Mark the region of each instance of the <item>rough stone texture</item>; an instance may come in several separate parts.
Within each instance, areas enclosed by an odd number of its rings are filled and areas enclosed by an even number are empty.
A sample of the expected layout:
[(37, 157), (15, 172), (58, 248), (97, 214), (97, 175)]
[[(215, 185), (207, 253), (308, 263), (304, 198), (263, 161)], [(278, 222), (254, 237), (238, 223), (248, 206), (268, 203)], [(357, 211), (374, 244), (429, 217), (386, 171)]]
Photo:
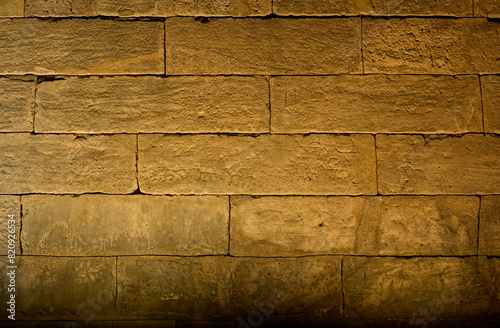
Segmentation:
[[(20, 237), (21, 215), (21, 208), (20, 197), (16, 196), (0, 195), (0, 219), (2, 231), (0, 235), (0, 255), (8, 255), (8, 221), (11, 219), (7, 216), (14, 213), (15, 227), (15, 254), (18, 255), (20, 254)], [(0, 289), (3, 288), (3, 285)]]
[[(78, 258), (56, 257), (29, 257), (23, 256), (17, 258), (16, 281), (16, 319), (69, 320), (77, 319), (82, 320), (104, 318), (113, 312), (115, 302), (116, 282), (116, 273), (115, 258), (83, 257)], [(2, 274), (0, 280), (1, 286), (7, 286), (9, 276)], [(1, 295), (3, 300), (8, 300), (7, 288), (2, 288)], [(0, 262), (3, 268), (6, 268), (5, 257)]]
[(26, 16), (50, 17), (67, 16), (159, 16), (165, 16), (168, 12), (172, 12), (172, 6), (171, 1), (163, 0), (152, 1), (150, 0), (94, 0), (90, 1), (86, 0), (26, 0)]
[(121, 196), (83, 195), (78, 197), (68, 196), (23, 196), (23, 237), (24, 255), (66, 255), (70, 256), (93, 255), (133, 255), (146, 254), (183, 255), (226, 254), (228, 245), (228, 230), (229, 206), (227, 197), (202, 196), (198, 197), (162, 197), (134, 195)]
[(143, 74), (164, 72), (163, 23), (159, 21), (126, 21), (97, 19), (47, 20), (42, 20), (34, 19), (0, 19), (0, 58), (0, 74), (37, 74), (41, 75), (60, 74), (111, 74), (138, 73)]
[(31, 132), (33, 127), (33, 112), (32, 114), (34, 103), (33, 95), (34, 89), (34, 78), (29, 78), (18, 77), (16, 78), (0, 78), (0, 132)]
[(500, 196), (486, 196), (482, 198), (481, 203), (479, 235), (479, 254), (481, 255), (500, 256)]
[(2, 2), (0, 2), (0, 17), (23, 17), (24, 13), (24, 0), (2, 0)]
[(481, 76), (482, 90), (482, 97), (484, 116), (484, 129), (486, 133), (500, 133), (500, 76)]
[(341, 280), (340, 257), (319, 257), (288, 259), (239, 259), (227, 257), (118, 257), (118, 295), (117, 308), (124, 316), (135, 317), (155, 317), (175, 319), (201, 320), (211, 318), (235, 318), (235, 315), (247, 315), (264, 307), (268, 309), (270, 305), (274, 307), (277, 316), (300, 317), (320, 315), (325, 316), (339, 315), (341, 310)]
[(345, 312), (346, 318), (406, 318), (410, 324), (419, 325), (424, 319), (437, 318), (477, 317), (482, 319), (497, 318), (500, 313), (500, 282), (498, 278), (500, 271), (500, 258), (491, 259), (471, 257), (461, 258), (416, 258), (404, 259), (400, 258), (350, 257), (344, 260), (344, 280)]
[(118, 289), (117, 308), (123, 317), (154, 317), (174, 319), (179, 318), (194, 320), (206, 317), (219, 317), (230, 313), (229, 295), (230, 273), (224, 257), (118, 257)]
[(271, 14), (272, 10), (272, 0), (203, 0), (199, 1), (185, 0), (167, 0), (168, 5), (172, 6), (175, 14), (182, 16), (263, 16)]
[(477, 73), (500, 73), (500, 59), (498, 55), (500, 48), (500, 39), (498, 35), (500, 31), (500, 22), (489, 20), (466, 18), (460, 19), (424, 18), (408, 18), (404, 19), (367, 19), (363, 21), (363, 38), (364, 68), (366, 73), (373, 73), (444, 74)]
[(488, 194), (500, 192), (500, 168), (497, 163), (500, 155), (500, 141), (499, 136), (489, 135), (467, 134), (460, 137), (454, 136), (391, 135), (376, 135), (378, 166), (378, 186), (381, 194)]
[(118, 328), (177, 328), (176, 321), (172, 320), (167, 320), (149, 321), (145, 320), (143, 321), (113, 321), (113, 327)]
[(340, 318), (342, 309), (341, 262), (341, 257), (307, 257), (309, 258), (263, 259), (235, 259), (232, 277), (232, 303), (236, 312), (242, 316), (258, 311), (262, 313), (274, 309), (275, 318), (286, 317), (299, 319), (304, 318), (316, 319), (330, 317)]
[(35, 131), (40, 132), (120, 133), (155, 132), (269, 132), (268, 83), (264, 77), (171, 77), (167, 78), (151, 77), (116, 77), (114, 78), (83, 78), (59, 80), (39, 84), (37, 92), (37, 111)]
[(273, 0), (273, 7), (274, 13), (281, 15), (292, 15), (296, 16), (305, 15), (353, 15), (357, 14), (372, 15), (411, 15), (448, 16), (472, 16), (473, 12), (472, 0), (377, 0), (325, 0), (321, 1), (313, 0)]
[(229, 194), (239, 193), (260, 194), (376, 194), (375, 179), (374, 136), (364, 135), (338, 136), (332, 135), (287, 136), (281, 135), (240, 136), (215, 135), (187, 136), (165, 135), (139, 135), (139, 183), (143, 192), (151, 193), (212, 194), (216, 193)]
[(474, 15), (477, 17), (485, 17), (500, 18), (500, 1), (498, 0), (474, 0)]
[(231, 235), (230, 254), (237, 256), (296, 256), (326, 254), (393, 255), (476, 255), (479, 197), (442, 196), (434, 197), (412, 196), (380, 197), (268, 197), (256, 198), (248, 196), (231, 197)]
[(271, 80), (272, 132), (341, 132), (395, 133), (400, 132), (450, 133), (483, 132), (480, 85), (477, 76), (423, 76), (360, 75), (356, 76), (322, 76), (278, 77)]
[(2, 154), (2, 165), (0, 169), (0, 193), (7, 194), (34, 193), (76, 193), (93, 192), (116, 193), (130, 193), (137, 189), (135, 164), (136, 136), (132, 135), (90, 136), (56, 135), (34, 135), (22, 134), (0, 134), (0, 154)]
[(166, 23), (166, 74), (281, 74), (344, 73), (361, 72), (360, 29), (360, 18), (341, 18), (336, 20), (334, 24), (328, 19), (307, 19), (291, 20), (279, 18), (265, 19), (225, 19), (195, 20), (191, 18), (167, 18)]

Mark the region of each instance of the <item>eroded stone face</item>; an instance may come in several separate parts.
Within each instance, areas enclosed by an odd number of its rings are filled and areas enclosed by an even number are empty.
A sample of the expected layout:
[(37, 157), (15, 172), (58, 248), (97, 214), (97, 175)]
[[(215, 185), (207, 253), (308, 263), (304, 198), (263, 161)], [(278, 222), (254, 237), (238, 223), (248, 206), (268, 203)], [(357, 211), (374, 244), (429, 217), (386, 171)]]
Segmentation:
[[(83, 320), (103, 318), (108, 316), (114, 312), (115, 296), (116, 267), (114, 258), (90, 257), (69, 258), (65, 257), (46, 257), (42, 258), (21, 256), (16, 258), (16, 307), (18, 319), (31, 320), (41, 319), (46, 320), (73, 320), (77, 318)], [(0, 279), (2, 286), (7, 286), (9, 275), (3, 274)], [(8, 299), (7, 287), (2, 290), (2, 299)], [(5, 256), (1, 261), (2, 267), (7, 267)]]
[(163, 23), (159, 21), (126, 21), (95, 19), (48, 20), (30, 19), (20, 19), (16, 20), (0, 19), (0, 34), (4, 36), (0, 41), (0, 74), (29, 74), (46, 75), (69, 74), (83, 75), (96, 74), (164, 74), (164, 46)]
[[(21, 208), (20, 196), (0, 195), (0, 226), (2, 230), (0, 234), (0, 255), (8, 255), (9, 253), (9, 244), (8, 240), (11, 239), (15, 240), (14, 244), (15, 246), (15, 255), (21, 255), (20, 244)], [(8, 237), (11, 233), (12, 228), (14, 229), (15, 233), (13, 239)], [(11, 220), (15, 220), (15, 223), (9, 222)], [(13, 215), (13, 218), (8, 216)]]
[(276, 77), (271, 80), (271, 127), (273, 132), (288, 133), (326, 132), (347, 133), (399, 133), (449, 133), (482, 132), (481, 92), (477, 76), (455, 76), (363, 75), (345, 76), (322, 76)]
[(378, 180), (380, 193), (387, 194), (409, 193), (414, 194), (487, 194), (498, 193), (500, 189), (500, 169), (497, 164), (500, 153), (500, 140), (498, 136), (490, 135), (467, 134), (462, 136), (449, 136), (395, 135), (377, 135)]
[(14, 78), (0, 78), (0, 108), (2, 109), (0, 112), (0, 132), (31, 132), (33, 129), (33, 111), (34, 101), (33, 96), (35, 83), (33, 78), (19, 77)]
[(200, 135), (196, 136), (150, 135), (139, 135), (139, 178), (141, 189), (149, 193), (201, 193), (205, 194), (224, 193), (277, 194), (375, 194), (374, 140), (372, 136), (364, 135), (339, 136), (335, 135), (287, 136), (277, 135), (262, 135), (257, 137)]
[(136, 135), (110, 135), (92, 136), (54, 135), (28, 134), (1, 134), (0, 150), (3, 159), (0, 175), (0, 193), (9, 194), (32, 193), (76, 193), (91, 192), (130, 193), (137, 189), (135, 178), (135, 161)]
[(227, 197), (212, 197), (208, 196), (192, 197), (162, 197), (135, 195), (120, 196), (112, 195), (82, 195), (78, 197), (68, 196), (37, 196), (23, 196), (23, 236), (24, 254), (35, 255), (69, 255), (73, 256), (92, 255), (96, 256), (111, 255), (130, 255), (149, 254), (182, 255), (227, 254), (228, 234), (229, 205)]
[(0, 17), (23, 17), (24, 13), (24, 0), (3, 0), (0, 4)]
[(460, 258), (411, 258), (407, 259), (386, 257), (382, 258), (372, 257), (348, 257), (344, 262), (344, 280), (345, 312), (346, 318), (404, 318), (416, 324), (425, 318), (425, 313), (431, 313), (433, 318), (480, 317), (497, 317), (500, 311), (499, 294), (500, 287), (497, 278), (500, 271), (500, 260), (472, 257)]
[(325, 19), (309, 19), (291, 20), (276, 18), (263, 20), (259, 19), (212, 19), (206, 22), (187, 17), (181, 18), (167, 18), (166, 23), (166, 73), (175, 75), (190, 74), (304, 74), (347, 73), (361, 72), (360, 25), (360, 18), (344, 18), (337, 20), (335, 24)]
[(235, 132), (256, 133), (269, 131), (268, 83), (265, 77), (170, 77), (166, 78), (150, 77), (114, 77), (112, 78), (83, 78), (48, 81), (39, 84), (37, 90), (36, 132), (68, 132), (91, 133), (184, 132), (194, 133), (201, 132)]
[(479, 232), (479, 254), (481, 255), (500, 256), (500, 196), (486, 196), (481, 198), (481, 212)]
[(496, 0), (474, 0), (474, 10), (475, 16), (484, 17), (500, 18), (500, 1)]
[(500, 73), (500, 63), (497, 57), (500, 47), (500, 41), (498, 34), (500, 26), (497, 22), (471, 18), (455, 19), (419, 18), (393, 19), (369, 19), (363, 20), (363, 41), (364, 67), (366, 73), (396, 73), (421, 74)]
[(269, 197), (232, 196), (231, 201), (231, 237), (230, 254), (238, 256), (298, 256), (320, 254), (395, 255), (476, 255), (479, 197), (422, 197), (418, 196), (384, 197)]

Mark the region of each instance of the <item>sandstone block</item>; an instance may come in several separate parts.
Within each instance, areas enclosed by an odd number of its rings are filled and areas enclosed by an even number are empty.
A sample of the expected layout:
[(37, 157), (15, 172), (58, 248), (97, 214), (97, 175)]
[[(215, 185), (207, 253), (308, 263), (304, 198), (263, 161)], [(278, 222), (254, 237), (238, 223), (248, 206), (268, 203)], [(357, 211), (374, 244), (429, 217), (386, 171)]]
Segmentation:
[(269, 132), (268, 83), (264, 77), (170, 77), (166, 78), (152, 77), (114, 77), (112, 78), (70, 78), (62, 80), (49, 81), (39, 84), (37, 92), (37, 113), (35, 130), (39, 132), (118, 133), (157, 132)]
[(77, 136), (71, 135), (61, 135), (1, 134), (0, 151), (2, 155), (2, 166), (0, 170), (0, 193), (7, 194), (34, 193), (77, 193), (92, 192), (115, 193), (130, 193), (137, 189), (135, 163), (136, 136), (130, 135)]
[(33, 78), (0, 78), (0, 108), (2, 109), (0, 112), (0, 132), (31, 132), (33, 127), (33, 112), (34, 101), (33, 96), (35, 84)]
[(500, 18), (500, 1), (498, 0), (474, 0), (474, 15), (477, 17), (485, 17)]
[(481, 211), (479, 233), (479, 254), (481, 255), (500, 256), (500, 196), (484, 196), (481, 201)]
[(232, 275), (232, 293), (231, 298), (236, 312), (246, 319), (249, 314), (260, 311), (262, 314), (266, 308), (269, 313), (271, 309), (275, 319), (291, 317), (296, 319), (340, 318), (342, 309), (341, 257), (332, 257), (283, 258), (271, 258), (235, 259)]
[(117, 309), (123, 317), (149, 317), (173, 319), (183, 318), (191, 320), (197, 320), (207, 317), (219, 317), (230, 313), (229, 295), (230, 273), (226, 260), (222, 257), (118, 257), (118, 288)]
[(410, 324), (418, 325), (426, 319), (433, 318), (478, 318), (498, 317), (500, 306), (499, 282), (497, 278), (500, 271), (500, 259), (491, 259), (471, 257), (461, 258), (411, 258), (407, 259), (384, 257), (350, 257), (344, 260), (344, 279), (345, 311), (346, 318), (406, 318)]
[(339, 18), (332, 24), (331, 20), (314, 18), (295, 20), (276, 18), (263, 20), (259, 19), (212, 19), (208, 22), (186, 17), (182, 18), (167, 18), (166, 23), (166, 74), (180, 75), (185, 74), (316, 74), (361, 72), (360, 29), (360, 18)]
[(0, 17), (23, 17), (24, 15), (24, 0), (3, 0), (0, 4)]
[(263, 16), (271, 14), (272, 10), (271, 0), (201, 0), (197, 1), (187, 0), (167, 0), (167, 6), (171, 6), (176, 15), (185, 16)]
[(139, 135), (139, 182), (142, 190), (148, 193), (159, 194), (200, 194), (232, 194), (237, 193), (260, 194), (375, 194), (375, 170), (373, 137), (368, 135), (353, 135), (349, 136), (327, 135), (292, 136), (281, 135), (239, 136), (215, 135), (191, 135), (187, 136), (165, 135)]
[(354, 15), (358, 14), (371, 15), (418, 15), (441, 16), (472, 16), (473, 11), (472, 0), (393, 0), (389, 1), (385, 0), (328, 0), (324, 1), (306, 0), (274, 0), (273, 5), (274, 13), (281, 15), (292, 15), (296, 16), (307, 15)]
[(374, 19), (363, 20), (363, 47), (365, 72), (370, 73), (444, 74), (491, 73), (500, 73), (500, 62), (497, 57), (500, 49), (500, 39), (498, 35), (500, 28), (499, 22), (473, 18), (453, 19), (431, 18), (381, 19)]
[[(0, 255), (9, 255), (9, 249), (15, 249), (15, 255), (20, 255), (20, 237), (21, 215), (21, 208), (20, 197), (18, 196), (0, 195), (0, 219), (2, 230), (0, 234)], [(15, 247), (9, 247), (9, 239), (13, 239)], [(10, 238), (7, 236), (12, 234), (14, 231), (15, 238)], [(15, 222), (9, 221), (11, 220), (15, 220)], [(14, 215), (10, 218), (9, 215)], [(15, 230), (13, 231), (9, 231), (10, 230)]]
[(484, 115), (484, 129), (486, 133), (500, 133), (500, 76), (481, 76), (482, 90), (482, 96)]
[(279, 77), (271, 79), (271, 96), (272, 112), (271, 116), (272, 132), (295, 132), (381, 133), (413, 132), (420, 133), (447, 133), (482, 132), (481, 92), (478, 78), (473, 76), (413, 76), (403, 75), (399, 76), (385, 75), (347, 75), (343, 76), (315, 76)]
[(0, 19), (0, 52), (0, 74), (31, 74), (46, 75), (69, 74), (81, 75), (94, 74), (160, 74), (164, 72), (163, 55), (164, 30), (163, 23), (159, 21), (126, 21), (95, 19), (43, 20), (34, 19)]
[(500, 184), (500, 169), (497, 164), (500, 153), (499, 136), (489, 135), (467, 134), (460, 137), (452, 136), (383, 135), (377, 135), (378, 180), (380, 193), (385, 194), (485, 194), (498, 193)]
[(105, 195), (53, 196), (35, 195), (31, 196), (23, 196), (23, 236), (24, 254), (33, 255), (62, 255), (73, 256), (92, 255), (96, 256), (111, 255), (131, 255), (148, 254), (181, 255), (226, 254), (228, 241), (228, 199), (224, 197), (160, 197), (136, 195), (118, 196)]
[[(104, 318), (114, 311), (116, 285), (116, 273), (115, 259), (99, 257), (89, 258), (83, 257), (79, 258), (57, 257), (29, 257), (23, 256), (18, 258), (16, 273), (16, 319), (33, 320), (39, 319), (46, 320), (71, 320), (78, 319), (82, 321)], [(3, 286), (7, 286), (8, 275), (2, 274), (0, 280)], [(4, 288), (1, 294), (3, 299), (8, 299), (7, 288)], [(6, 263), (1, 261), (2, 267), (6, 268)]]
[(238, 256), (297, 256), (327, 254), (386, 255), (476, 255), (479, 202), (478, 197), (448, 196), (427, 197), (419, 196), (351, 197), (264, 197), (236, 196), (231, 198), (231, 235), (230, 254)]

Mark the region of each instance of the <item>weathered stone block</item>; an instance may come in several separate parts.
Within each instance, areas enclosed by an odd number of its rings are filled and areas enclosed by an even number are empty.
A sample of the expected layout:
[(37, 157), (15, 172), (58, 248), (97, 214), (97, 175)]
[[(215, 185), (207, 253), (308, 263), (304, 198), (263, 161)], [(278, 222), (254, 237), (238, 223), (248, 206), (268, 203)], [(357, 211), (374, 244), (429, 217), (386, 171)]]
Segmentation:
[(360, 18), (338, 18), (333, 25), (329, 19), (308, 19), (292, 20), (279, 18), (265, 19), (212, 19), (208, 21), (185, 18), (167, 18), (166, 23), (166, 74), (180, 75), (185, 74), (313, 74), (361, 72), (360, 25)]
[(170, 77), (166, 78), (152, 77), (116, 77), (112, 78), (73, 78), (44, 82), (38, 85), (37, 96), (37, 112), (35, 128), (37, 132), (122, 133), (153, 132), (242, 132), (253, 133), (269, 131), (268, 82), (264, 77)]
[(445, 133), (482, 132), (482, 118), (480, 85), (477, 76), (419, 76), (363, 75), (347, 76), (319, 76), (279, 77), (271, 79), (272, 132), (301, 132), (378, 133), (382, 132), (391, 133), (404, 132)]
[(237, 196), (231, 198), (231, 235), (230, 254), (238, 256), (296, 256), (326, 254), (391, 255), (476, 255), (479, 197), (446, 196), (430, 197), (417, 196), (353, 197), (263, 197)]
[[(59, 257), (31, 257), (21, 256), (16, 259), (18, 268), (16, 270), (16, 319), (33, 320), (39, 319), (46, 320), (90, 320), (107, 317), (114, 312), (116, 285), (115, 265), (116, 259), (99, 257), (90, 258), (84, 257), (77, 258)], [(7, 286), (10, 277), (4, 273), (0, 279), (1, 286)], [(4, 288), (1, 294), (3, 299), (8, 300), (7, 288)], [(2, 267), (6, 268), (6, 263), (1, 260)]]
[(487, 133), (500, 133), (500, 76), (481, 76), (482, 90), (482, 97), (484, 116), (484, 131)]
[(171, 6), (175, 14), (182, 16), (264, 16), (272, 13), (272, 0), (202, 0), (198, 1), (186, 0), (167, 0), (167, 6)]
[(274, 13), (281, 15), (293, 15), (297, 16), (304, 15), (354, 15), (358, 14), (371, 15), (419, 15), (442, 16), (472, 16), (473, 11), (472, 0), (389, 0), (326, 0), (321, 1), (313, 0), (274, 0), (273, 5)]
[(7, 194), (36, 193), (77, 193), (92, 192), (115, 193), (131, 193), (137, 189), (135, 163), (136, 135), (75, 136), (71, 135), (34, 135), (22, 134), (0, 134), (0, 152), (2, 156), (2, 165), (0, 169), (0, 193)]
[(500, 168), (497, 164), (500, 153), (500, 140), (498, 136), (490, 135), (467, 134), (460, 137), (455, 136), (380, 135), (376, 137), (377, 148), (379, 192), (383, 194), (490, 194), (500, 192)]
[(479, 235), (479, 254), (481, 255), (500, 256), (500, 196), (486, 196), (482, 198), (481, 203)]
[[(16, 196), (0, 195), (0, 220), (1, 224), (0, 243), (0, 255), (9, 255), (9, 249), (15, 249), (15, 255), (20, 255), (20, 237), (21, 215), (21, 208), (20, 197)], [(16, 247), (9, 247), (9, 239), (13, 239), (15, 242), (12, 244)], [(9, 238), (8, 235), (11, 235), (12, 229), (13, 227), (15, 238)], [(9, 220), (15, 220), (15, 223), (9, 222)], [(9, 215), (13, 215), (13, 217), (9, 217)]]
[(33, 78), (15, 77), (17, 78), (0, 78), (0, 132), (31, 132), (33, 128), (33, 114), (34, 98), (33, 98), (35, 83)]
[(161, 21), (125, 21), (96, 19), (42, 20), (34, 19), (0, 19), (0, 52), (0, 74), (32, 74), (45, 75), (68, 74), (84, 75), (91, 74), (160, 74), (164, 72), (164, 34), (164, 27)]
[(24, 15), (24, 0), (3, 0), (0, 4), (0, 17), (23, 17)]
[(354, 135), (348, 136), (326, 135), (293, 136), (279, 135), (261, 135), (256, 137), (217, 135), (186, 135), (182, 136), (170, 135), (139, 135), (139, 182), (142, 190), (148, 193), (159, 194), (200, 194), (232, 194), (236, 193), (261, 194), (375, 194), (375, 165), (373, 137), (368, 135)]
[(120, 196), (91, 195), (74, 196), (35, 196), (23, 196), (23, 238), (24, 254), (33, 255), (64, 255), (73, 256), (92, 255), (96, 256), (109, 255), (131, 255), (148, 254), (181, 255), (227, 254), (228, 236), (229, 205), (227, 197), (202, 196), (198, 197), (161, 197), (134, 195)]
[(344, 260), (343, 275), (346, 318), (406, 318), (410, 324), (417, 325), (430, 318), (478, 318), (498, 317), (500, 310), (500, 283), (498, 279), (500, 272), (500, 260), (473, 257), (459, 258), (404, 258), (376, 257), (350, 257)]
[(229, 294), (231, 280), (226, 258), (220, 257), (118, 257), (118, 289), (117, 308), (123, 317), (152, 317), (173, 319), (182, 318), (194, 320), (206, 317), (219, 317), (230, 313)]
[(498, 0), (474, 0), (474, 15), (477, 17), (485, 17), (500, 18), (500, 1)]
[(244, 319), (253, 319), (254, 324), (258, 319), (258, 315), (251, 318), (247, 316), (254, 312), (260, 313), (269, 312), (276, 318), (285, 318), (289, 317), (297, 319), (306, 318), (316, 319), (321, 318), (340, 318), (342, 309), (341, 257), (332, 257), (284, 258), (283, 259), (271, 258), (235, 259), (233, 265), (231, 302), (234, 306), (235, 311)]
[(468, 18), (458, 19), (426, 18), (384, 19), (375, 18), (363, 20), (363, 41), (364, 67), (366, 73), (393, 73), (426, 74), (495, 73), (500, 73), (500, 62), (497, 57), (500, 50), (500, 39), (497, 35), (500, 31), (500, 24), (495, 21)]

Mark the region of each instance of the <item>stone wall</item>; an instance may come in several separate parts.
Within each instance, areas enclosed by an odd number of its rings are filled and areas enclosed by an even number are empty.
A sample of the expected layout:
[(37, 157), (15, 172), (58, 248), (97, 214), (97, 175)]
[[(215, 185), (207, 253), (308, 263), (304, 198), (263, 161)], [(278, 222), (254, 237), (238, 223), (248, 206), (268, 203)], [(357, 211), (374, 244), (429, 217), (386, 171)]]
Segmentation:
[[(500, 5), (496, 0), (6, 0), (0, 2), (0, 211), (4, 228), (0, 236), (1, 268), (16, 264), (16, 324), (7, 318), (10, 275), (0, 275), (1, 326), (10, 327), (352, 327), (498, 327), (500, 319)], [(9, 215), (15, 218), (15, 263), (9, 255), (7, 229)]]

